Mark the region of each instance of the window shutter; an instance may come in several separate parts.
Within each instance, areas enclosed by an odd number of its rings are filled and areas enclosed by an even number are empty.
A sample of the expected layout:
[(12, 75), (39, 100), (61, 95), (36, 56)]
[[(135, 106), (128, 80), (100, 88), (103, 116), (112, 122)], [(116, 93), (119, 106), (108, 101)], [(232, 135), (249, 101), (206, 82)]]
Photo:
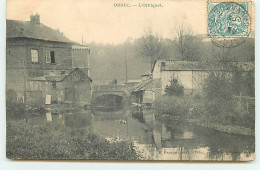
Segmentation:
[(31, 49), (31, 56), (32, 62), (38, 62), (38, 50), (34, 49)]
[(54, 51), (51, 51), (50, 53), (51, 59), (51, 63), (55, 63), (55, 56)]
[(51, 63), (51, 60), (50, 51), (46, 51), (45, 53), (46, 63)]

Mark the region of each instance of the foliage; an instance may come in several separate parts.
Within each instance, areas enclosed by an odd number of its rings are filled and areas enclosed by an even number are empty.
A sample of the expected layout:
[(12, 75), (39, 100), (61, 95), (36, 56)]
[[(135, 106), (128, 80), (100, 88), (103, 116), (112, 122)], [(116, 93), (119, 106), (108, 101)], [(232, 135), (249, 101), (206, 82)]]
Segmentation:
[(24, 104), (20, 102), (15, 101), (7, 99), (6, 102), (6, 113), (7, 117), (6, 115), (7, 120), (14, 119), (20, 119), (25, 118), (27, 114), (26, 112), (26, 108)]
[(173, 77), (170, 82), (170, 85), (166, 86), (165, 91), (165, 95), (170, 96), (180, 96), (184, 94), (184, 87), (180, 84), (179, 83), (177, 79)]
[(110, 143), (104, 139), (100, 138), (93, 133), (91, 129), (87, 128), (81, 128), (77, 129), (67, 128), (55, 129), (53, 125), (47, 124), (44, 126), (34, 126), (27, 124), (23, 121), (7, 121), (7, 158), (26, 159), (108, 159), (131, 160), (136, 159), (137, 157), (136, 153), (130, 149), (130, 145), (128, 142)]
[(247, 83), (254, 82), (254, 79), (247, 79), (250, 73), (244, 76), (239, 71), (235, 71), (231, 72), (221, 71), (223, 72), (212, 72), (205, 81), (204, 91), (206, 95), (206, 97), (204, 101), (205, 103), (207, 119), (209, 121), (226, 125), (235, 125), (248, 127), (252, 129), (254, 128), (254, 110), (254, 104), (255, 103), (251, 104), (250, 99), (243, 101), (242, 99), (238, 99), (236, 95), (240, 93), (247, 94), (249, 88), (253, 85)]
[(229, 100), (231, 99), (233, 94), (232, 89), (232, 81), (230, 76), (231, 75), (226, 72), (222, 71), (224, 72), (211, 72), (205, 81), (204, 90), (207, 96), (210, 100), (215, 99), (225, 100)]
[[(203, 95), (197, 96), (199, 95), (194, 95), (194, 97), (187, 95), (183, 97), (170, 97), (165, 96), (155, 102), (154, 107), (153, 106), (156, 116), (156, 118), (162, 120), (166, 125), (170, 125), (178, 119), (193, 120), (200, 123), (205, 124), (209, 124), (235, 126), (249, 128), (253, 130), (255, 127), (254, 102), (245, 104), (246, 100), (237, 100), (236, 102), (232, 101), (222, 101), (214, 99), (210, 100)], [(246, 111), (247, 109), (246, 105), (248, 105), (249, 112)], [(236, 104), (240, 104), (237, 107)]]
[(222, 71), (223, 72), (212, 72), (205, 81), (204, 90), (206, 97), (205, 104), (207, 109), (207, 113), (210, 120), (210, 116), (214, 116), (212, 118), (215, 119), (214, 117), (218, 119), (222, 119), (224, 114), (226, 115), (230, 115), (234, 113), (232, 98), (233, 94), (233, 87), (232, 78), (230, 74), (226, 72)]
[(249, 71), (243, 74), (242, 70), (236, 69), (235, 70), (233, 74), (233, 91), (235, 95), (240, 95), (254, 97), (255, 95), (255, 84), (254, 71)]
[(30, 107), (23, 103), (18, 101), (14, 101), (13, 99), (8, 99), (7, 97), (6, 104), (6, 116), (7, 120), (16, 120), (25, 119), (30, 117), (42, 115), (46, 113), (46, 109), (43, 107)]
[[(136, 39), (132, 38), (128, 38), (128, 40), (122, 43), (114, 44), (88, 43), (89, 47), (91, 47), (90, 62), (90, 70), (91, 76), (94, 81), (101, 80), (106, 80), (110, 81), (116, 77), (118, 81), (125, 80), (125, 56), (127, 61), (128, 75), (128, 79), (140, 79), (140, 74), (144, 74), (150, 71), (150, 67), (151, 63), (150, 59), (141, 55), (138, 50), (142, 42), (142, 37)], [(248, 37), (245, 42), (241, 45), (232, 49), (229, 56), (234, 58), (232, 59), (238, 61), (243, 61), (254, 60), (254, 39)], [(173, 39), (165, 38), (161, 38), (161, 47), (160, 52), (157, 59), (183, 60), (180, 54), (177, 47), (175, 39), (175, 34)], [(202, 41), (203, 35), (195, 35), (193, 39), (194, 41), (195, 47), (199, 45), (199, 48), (191, 49), (200, 53), (195, 52), (196, 58), (192, 58), (192, 60), (199, 60), (204, 61), (210, 59), (208, 58), (216, 59), (216, 57), (212, 58), (212, 43), (210, 42)], [(252, 50), (250, 51), (242, 51), (244, 50)]]
[(188, 114), (189, 108), (189, 100), (188, 100), (183, 97), (179, 98), (180, 97), (175, 97), (163, 96), (162, 98), (155, 101), (154, 106), (155, 113), (158, 115), (170, 115), (176, 117), (184, 117)]

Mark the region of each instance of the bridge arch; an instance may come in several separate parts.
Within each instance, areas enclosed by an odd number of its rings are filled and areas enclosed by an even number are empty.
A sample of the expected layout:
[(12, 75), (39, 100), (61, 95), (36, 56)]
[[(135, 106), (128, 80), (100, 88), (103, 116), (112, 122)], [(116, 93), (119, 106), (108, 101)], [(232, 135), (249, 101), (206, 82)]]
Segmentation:
[(108, 112), (106, 111), (111, 111), (124, 110), (126, 107), (129, 101), (129, 94), (125, 88), (121, 86), (119, 87), (116, 85), (111, 86), (107, 86), (105, 90), (104, 88), (106, 87), (102, 86), (104, 87), (95, 88), (92, 94), (92, 99), (91, 103), (92, 107), (92, 110), (98, 110)]

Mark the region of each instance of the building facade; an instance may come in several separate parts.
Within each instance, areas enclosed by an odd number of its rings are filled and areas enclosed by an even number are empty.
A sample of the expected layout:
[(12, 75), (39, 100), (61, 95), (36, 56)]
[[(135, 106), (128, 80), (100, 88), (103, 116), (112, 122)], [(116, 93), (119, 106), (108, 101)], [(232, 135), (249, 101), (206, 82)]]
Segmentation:
[(160, 60), (155, 63), (152, 72), (154, 81), (156, 79), (160, 86), (157, 95), (161, 95), (165, 94), (165, 89), (170, 83), (171, 79), (176, 78), (180, 84), (184, 87), (186, 93), (187, 92), (191, 92), (195, 90), (197, 91), (202, 90), (204, 80), (208, 75), (208, 70), (204, 69), (196, 62), (178, 61), (174, 61), (168, 60), (164, 61)]
[(54, 104), (67, 103), (73, 103), (81, 105), (90, 105), (91, 99), (91, 85), (92, 79), (87, 76), (84, 71), (78, 68), (74, 68), (69, 74), (59, 75), (53, 75), (55, 74), (40, 76), (42, 77), (28, 78), (27, 83), (27, 102), (31, 105)]
[(18, 99), (23, 101), (27, 98), (26, 94), (27, 88), (26, 84), (28, 79), (42, 77), (48, 75), (64, 75), (69, 73), (72, 69), (80, 66), (88, 77), (88, 60), (90, 51), (88, 47), (74, 42), (65, 37), (62, 33), (47, 26), (39, 22), (41, 17), (37, 14), (31, 16), (31, 21), (6, 20), (7, 27), (6, 50), (6, 75), (7, 79), (6, 90), (14, 90), (17, 94)]
[[(152, 77), (154, 81), (156, 87), (155, 88), (155, 96), (156, 98), (161, 96), (165, 94), (165, 89), (170, 83), (171, 79), (175, 78), (184, 88), (184, 92), (187, 93), (198, 92), (202, 91), (204, 84), (205, 80), (211, 72), (221, 72), (222, 70), (218, 67), (212, 67), (206, 66), (202, 64), (199, 62), (177, 61), (171, 60), (159, 60), (154, 63), (154, 65), (152, 71)], [(232, 62), (231, 65), (230, 72), (232, 72), (232, 68), (234, 68), (235, 67), (241, 70), (241, 72), (246, 73), (254, 69), (254, 63), (250, 62)]]
[(155, 98), (154, 97), (154, 86), (153, 79), (145, 79), (137, 84), (129, 90), (131, 94), (131, 102), (139, 105), (140, 104), (144, 104), (148, 105), (152, 103), (153, 102)]

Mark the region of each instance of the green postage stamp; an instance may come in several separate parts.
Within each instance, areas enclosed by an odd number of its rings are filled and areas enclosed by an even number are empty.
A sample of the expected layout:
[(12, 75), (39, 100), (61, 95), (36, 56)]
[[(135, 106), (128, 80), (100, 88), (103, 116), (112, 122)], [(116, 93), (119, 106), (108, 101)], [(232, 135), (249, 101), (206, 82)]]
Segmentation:
[(248, 7), (250, 2), (208, 2), (208, 31), (209, 36), (214, 37), (248, 37), (250, 32), (250, 17), (248, 11)]

